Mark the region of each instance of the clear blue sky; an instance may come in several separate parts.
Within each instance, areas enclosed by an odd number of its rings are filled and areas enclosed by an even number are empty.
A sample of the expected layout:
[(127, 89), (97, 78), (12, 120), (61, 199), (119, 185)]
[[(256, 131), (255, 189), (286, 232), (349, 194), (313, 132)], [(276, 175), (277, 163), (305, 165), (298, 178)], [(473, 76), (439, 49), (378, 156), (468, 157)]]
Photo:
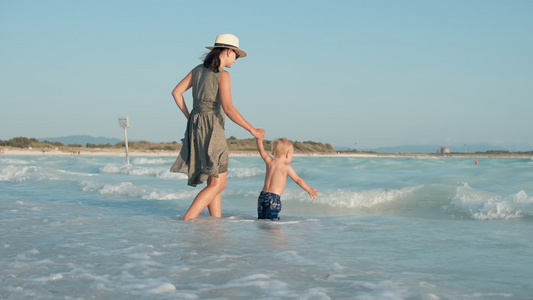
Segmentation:
[[(533, 150), (533, 0), (388, 1), (138, 1), (132, 0), (50, 1), (0, 0), (0, 140), (20, 136), (40, 138), (73, 135), (86, 135), (123, 138), (123, 132), (117, 121), (118, 117), (129, 116), (131, 125), (128, 131), (129, 139), (156, 142), (178, 141), (183, 137), (186, 121), (171, 97), (172, 89), (200, 60), (219, 33), (233, 33), (240, 38), (241, 46), (250, 56), (240, 60), (230, 69), (234, 102), (245, 118), (255, 126), (265, 128), (269, 139), (285, 136), (296, 141), (310, 140), (348, 147), (367, 148), (413, 144), (457, 145), (487, 143), (524, 151)], [(227, 136), (252, 137), (227, 119)], [(192, 101), (190, 91), (185, 98)]]

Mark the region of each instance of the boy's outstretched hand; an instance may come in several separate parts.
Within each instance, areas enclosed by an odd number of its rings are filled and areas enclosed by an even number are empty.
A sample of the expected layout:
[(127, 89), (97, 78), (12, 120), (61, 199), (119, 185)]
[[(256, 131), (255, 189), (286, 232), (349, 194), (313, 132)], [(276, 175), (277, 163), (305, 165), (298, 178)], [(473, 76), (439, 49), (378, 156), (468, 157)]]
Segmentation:
[(318, 191), (317, 193), (317, 189), (313, 188), (312, 187), (310, 192), (309, 190), (308, 192), (311, 198), (318, 198), (319, 196)]

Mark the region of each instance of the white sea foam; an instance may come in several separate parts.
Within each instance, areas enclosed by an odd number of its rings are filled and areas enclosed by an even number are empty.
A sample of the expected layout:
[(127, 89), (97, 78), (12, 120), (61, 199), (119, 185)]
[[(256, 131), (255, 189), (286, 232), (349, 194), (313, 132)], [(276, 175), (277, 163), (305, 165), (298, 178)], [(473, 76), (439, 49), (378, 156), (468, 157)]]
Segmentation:
[(176, 287), (173, 284), (169, 283), (165, 283), (148, 290), (148, 293), (152, 294), (156, 294), (167, 293), (176, 291)]
[(129, 165), (109, 163), (100, 168), (100, 172), (108, 174), (123, 174), (137, 176), (149, 176), (164, 179), (187, 179), (188, 177), (184, 174), (178, 173), (174, 173), (169, 171), (170, 167), (149, 167), (143, 166)]
[(528, 196), (523, 190), (515, 194), (507, 195), (502, 195), (474, 189), (465, 183), (464, 185), (457, 188), (456, 193), (452, 200), (452, 205), (457, 209), (468, 214), (473, 218), (479, 220), (509, 219), (520, 218), (526, 216), (533, 216), (533, 197)]
[(49, 276), (37, 278), (36, 281), (42, 282), (46, 282), (57, 281), (63, 279), (63, 275), (60, 273), (56, 274), (50, 274)]
[(86, 173), (76, 172), (64, 170), (59, 169), (57, 172), (68, 175), (85, 176), (98, 176), (99, 174)]
[(261, 293), (264, 293), (272, 297), (279, 297), (286, 296), (289, 291), (287, 284), (280, 280), (273, 278), (274, 276), (270, 274), (257, 273), (240, 278), (236, 278), (224, 284), (205, 288), (201, 289), (202, 293), (209, 290), (226, 289), (240, 289), (250, 287), (261, 289)]
[(12, 158), (0, 158), (0, 164), (30, 164), (31, 162), (24, 160)]
[(13, 164), (15, 165), (10, 165), (0, 168), (0, 181), (14, 182), (35, 181), (67, 180), (72, 180), (72, 176), (98, 176), (98, 174), (86, 173), (53, 168), (20, 164)]
[(0, 169), (0, 181), (15, 182), (19, 182), (26, 181), (31, 179), (36, 180), (43, 178), (42, 173), (40, 167), (32, 166), (9, 165)]
[(107, 184), (97, 191), (101, 194), (119, 195), (123, 195), (131, 197), (137, 197), (141, 196), (146, 193), (147, 193), (147, 189), (150, 189), (150, 187), (139, 185), (135, 185), (130, 182), (122, 182), (118, 184)]
[(132, 164), (134, 165), (149, 164), (171, 164), (172, 162), (171, 160), (160, 158), (154, 159), (156, 158), (146, 158), (138, 157), (140, 158), (135, 158), (132, 160)]
[(19, 259), (25, 260), (29, 258), (27, 257), (34, 257), (34, 256), (39, 254), (40, 253), (37, 249), (33, 249), (24, 252), (17, 255), (16, 258)]
[[(170, 165), (165, 167), (141, 166), (137, 164), (127, 165), (123, 164), (109, 163), (100, 168), (100, 172), (108, 174), (124, 174), (138, 176), (153, 176), (164, 179), (188, 179), (186, 174), (170, 172)], [(259, 168), (230, 168), (228, 170), (228, 178), (244, 178), (253, 177), (264, 174), (266, 170)], [(142, 159), (139, 164), (149, 164), (147, 159)], [(160, 160), (155, 160), (161, 164), (168, 164), (168, 161)]]
[(83, 192), (96, 192), (103, 195), (117, 195), (126, 196), (134, 198), (140, 198), (148, 200), (168, 200), (191, 199), (199, 192), (194, 190), (176, 191), (161, 191), (146, 185), (136, 185), (130, 182), (122, 182), (115, 184), (105, 184), (95, 181), (82, 181), (81, 184)]
[(277, 252), (273, 254), (273, 257), (280, 261), (289, 262), (297, 266), (315, 265), (317, 263), (313, 261), (306, 258), (301, 255), (296, 251), (286, 250), (288, 251), (277, 251)]
[(327, 192), (314, 199), (309, 198), (308, 193), (299, 193), (299, 201), (311, 202), (319, 204), (324, 204), (333, 207), (356, 208), (369, 208), (389, 203), (392, 203), (406, 197), (415, 191), (421, 188), (421, 186), (416, 187), (408, 187), (400, 189), (393, 189), (389, 190), (383, 189), (377, 189), (357, 191), (340, 190), (336, 191)]
[(260, 175), (265, 174), (265, 170), (264, 169), (256, 168), (229, 168), (228, 173), (228, 178), (241, 178), (254, 177)]
[(170, 172), (167, 168), (156, 175), (157, 178), (166, 179), (170, 179), (187, 180), (188, 178), (189, 177), (185, 174), (181, 173)]
[(146, 167), (138, 166), (121, 164), (109, 163), (100, 168), (100, 172), (108, 174), (125, 174), (142, 176), (146, 176), (155, 175), (159, 172), (160, 168)]

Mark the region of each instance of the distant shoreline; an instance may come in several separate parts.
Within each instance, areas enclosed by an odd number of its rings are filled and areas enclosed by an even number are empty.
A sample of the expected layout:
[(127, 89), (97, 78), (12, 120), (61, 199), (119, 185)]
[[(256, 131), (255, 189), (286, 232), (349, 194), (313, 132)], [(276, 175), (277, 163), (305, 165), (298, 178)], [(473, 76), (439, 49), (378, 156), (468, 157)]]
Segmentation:
[[(443, 158), (529, 158), (533, 158), (532, 153), (451, 153), (447, 154), (429, 153), (367, 153), (363, 152), (357, 153), (347, 153), (340, 152), (336, 153), (296, 153), (295, 156), (302, 157), (420, 157)], [(46, 150), (1, 148), (0, 151), (0, 157), (3, 156), (95, 156), (118, 157), (126, 157), (126, 152), (115, 149), (93, 149), (93, 148), (76, 151)], [(179, 151), (162, 151), (130, 151), (128, 156), (133, 157), (149, 156), (147, 157), (178, 157)], [(257, 152), (253, 151), (230, 151), (230, 156), (236, 157), (259, 156)]]

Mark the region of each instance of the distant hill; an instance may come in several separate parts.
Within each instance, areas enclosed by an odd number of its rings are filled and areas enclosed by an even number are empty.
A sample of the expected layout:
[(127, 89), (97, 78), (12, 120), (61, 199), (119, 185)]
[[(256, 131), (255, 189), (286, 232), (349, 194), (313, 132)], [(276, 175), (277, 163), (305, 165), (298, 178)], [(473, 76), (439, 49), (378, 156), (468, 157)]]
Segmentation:
[(59, 142), (65, 145), (73, 144), (77, 144), (85, 146), (87, 144), (109, 144), (114, 145), (122, 141), (122, 140), (115, 138), (100, 137), (96, 137), (84, 135), (75, 135), (73, 136), (57, 137), (41, 138), (37, 139), (41, 142), (47, 141), (52, 142)]
[(466, 144), (466, 150), (464, 145), (406, 145), (391, 147), (381, 147), (369, 149), (356, 149), (362, 151), (370, 151), (380, 153), (437, 153), (441, 146), (449, 147), (452, 153), (461, 153), (466, 152), (470, 153), (492, 151), (520, 151), (512, 147), (506, 148), (506, 147), (490, 145), (491, 144), (474, 144), (470, 145)]

